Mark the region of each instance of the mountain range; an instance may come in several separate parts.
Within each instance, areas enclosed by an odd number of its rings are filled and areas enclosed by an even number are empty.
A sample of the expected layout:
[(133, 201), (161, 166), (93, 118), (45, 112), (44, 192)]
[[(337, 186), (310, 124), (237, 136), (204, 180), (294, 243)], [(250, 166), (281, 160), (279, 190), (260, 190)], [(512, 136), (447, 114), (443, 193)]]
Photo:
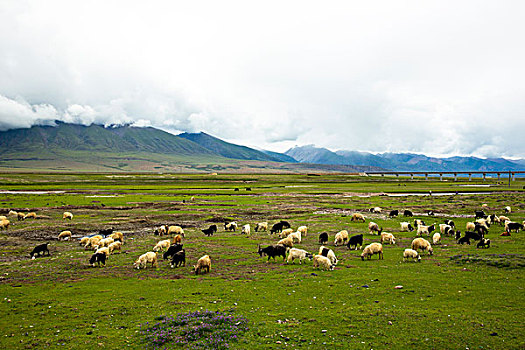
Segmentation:
[(453, 157), (443, 158), (429, 157), (421, 154), (401, 153), (390, 153), (374, 154), (366, 152), (350, 151), (345, 150), (334, 152), (324, 148), (319, 148), (312, 145), (291, 148), (284, 153), (300, 162), (340, 165), (362, 165), (373, 166), (394, 171), (498, 171), (523, 170), (525, 166), (525, 160), (508, 160), (503, 158), (485, 159), (474, 157)]
[(128, 125), (106, 126), (94, 124), (87, 126), (56, 121), (54, 126), (34, 126), (30, 128), (14, 129), (0, 132), (0, 169), (7, 171), (55, 171), (132, 172), (137, 171), (182, 172), (287, 173), (332, 172), (354, 173), (387, 170), (426, 170), (430, 171), (451, 170), (522, 170), (525, 166), (525, 160), (512, 161), (501, 158), (495, 159), (483, 159), (472, 157), (433, 158), (422, 155), (388, 153), (378, 154), (350, 151), (341, 151), (333, 152), (327, 149), (310, 146), (295, 147), (283, 153), (255, 149), (226, 142), (206, 133), (184, 133), (176, 135), (151, 127), (135, 127)]

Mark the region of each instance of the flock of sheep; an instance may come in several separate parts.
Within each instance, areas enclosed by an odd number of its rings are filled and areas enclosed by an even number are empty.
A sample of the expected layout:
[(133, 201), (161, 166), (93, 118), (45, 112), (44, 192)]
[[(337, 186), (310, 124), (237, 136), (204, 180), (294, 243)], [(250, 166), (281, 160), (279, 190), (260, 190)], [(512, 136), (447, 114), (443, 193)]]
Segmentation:
[[(475, 221), (466, 223), (466, 230), (463, 237), (452, 220), (444, 220), (444, 223), (427, 225), (420, 219), (415, 219), (413, 227), (411, 222), (405, 221), (400, 223), (400, 232), (417, 232), (411, 244), (411, 248), (405, 249), (403, 253), (403, 261), (411, 260), (421, 262), (420, 252), (426, 252), (430, 255), (434, 254), (432, 245), (440, 244), (442, 235), (454, 237), (458, 244), (470, 244), (470, 240), (478, 241), (477, 248), (490, 248), (490, 240), (485, 238), (491, 224), (505, 225), (505, 235), (510, 235), (511, 230), (517, 232), (524, 229), (525, 221), (521, 223), (512, 222), (507, 216), (488, 215), (482, 210), (476, 210)], [(269, 227), (268, 222), (259, 222), (254, 227), (254, 232), (267, 232), (271, 235), (279, 235), (279, 241), (262, 249), (259, 244), (258, 252), (261, 257), (267, 256), (269, 262), (271, 258), (281, 257), (289, 263), (298, 260), (300, 265), (304, 260), (313, 260), (313, 267), (332, 271), (339, 261), (333, 250), (325, 246), (328, 242), (328, 233), (324, 232), (319, 234), (318, 242), (321, 246), (315, 255), (305, 250), (293, 246), (301, 243), (308, 233), (308, 226), (299, 226), (295, 231), (287, 221), (280, 221)], [(171, 258), (171, 267), (186, 266), (186, 256), (182, 241), (185, 236), (182, 226), (162, 225), (154, 230), (157, 236), (174, 235), (173, 239), (163, 239), (157, 242), (153, 249), (139, 256), (133, 264), (134, 268), (140, 269), (149, 266), (158, 267), (157, 254), (165, 250), (163, 260)], [(374, 242), (363, 247), (363, 234), (349, 236), (348, 230), (342, 230), (336, 233), (334, 239), (334, 247), (346, 245), (348, 249), (363, 250), (360, 256), (362, 260), (370, 260), (373, 255), (377, 254), (379, 259), (383, 259), (383, 244), (396, 245), (396, 238), (392, 233), (384, 231), (376, 222), (368, 221), (369, 234), (379, 236), (379, 242)], [(108, 229), (100, 230), (98, 234), (82, 237), (78, 242), (86, 249), (95, 251), (88, 262), (94, 267), (104, 265), (109, 255), (121, 250), (125, 236), (120, 232)], [(194, 266), (195, 274), (209, 273), (211, 268), (211, 259), (209, 255), (203, 255)], [(32, 260), (41, 255), (50, 255), (47, 243), (37, 246), (30, 254)], [(7, 214), (15, 216), (20, 220), (37, 217), (34, 212), (25, 214), (12, 211)], [(224, 223), (224, 231), (231, 232), (238, 230), (238, 224), (234, 221)], [(360, 213), (353, 213), (349, 221), (366, 223), (366, 217)], [(200, 230), (207, 236), (211, 236), (218, 230), (217, 225), (211, 225), (207, 228)], [(60, 232), (57, 240), (72, 240), (72, 234), (70, 230)], [(0, 228), (7, 229), (10, 223), (6, 216), (0, 216)], [(241, 229), (241, 233), (247, 236), (251, 235), (251, 224), (244, 224)], [(379, 206), (369, 209), (370, 213), (379, 214), (383, 211)], [(73, 220), (73, 214), (69, 212), (63, 212), (63, 219)], [(388, 217), (395, 217), (399, 215), (399, 210), (391, 210)], [(410, 210), (404, 210), (403, 215), (408, 218), (414, 215)], [(505, 207), (505, 214), (511, 213), (511, 207)], [(422, 236), (432, 237), (432, 244)]]

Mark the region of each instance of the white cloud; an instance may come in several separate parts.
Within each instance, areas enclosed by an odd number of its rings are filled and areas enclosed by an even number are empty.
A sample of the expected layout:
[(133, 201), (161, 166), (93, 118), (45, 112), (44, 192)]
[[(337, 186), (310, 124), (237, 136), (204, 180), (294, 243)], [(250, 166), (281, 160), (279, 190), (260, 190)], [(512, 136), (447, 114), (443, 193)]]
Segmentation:
[(56, 119), (81, 123), (149, 125), (173, 132), (201, 130), (227, 140), (282, 151), (291, 146), (311, 143), (333, 149), (427, 153), (433, 155), (525, 156), (525, 146), (520, 135), (525, 125), (523, 113), (525, 47), (520, 44), (525, 27), (522, 17), (525, 7), (522, 1), (493, 2), (489, 1), (336, 1), (327, 3), (303, 1), (251, 3), (240, 1), (203, 2), (139, 1), (30, 1), (0, 2), (0, 129), (26, 127)]

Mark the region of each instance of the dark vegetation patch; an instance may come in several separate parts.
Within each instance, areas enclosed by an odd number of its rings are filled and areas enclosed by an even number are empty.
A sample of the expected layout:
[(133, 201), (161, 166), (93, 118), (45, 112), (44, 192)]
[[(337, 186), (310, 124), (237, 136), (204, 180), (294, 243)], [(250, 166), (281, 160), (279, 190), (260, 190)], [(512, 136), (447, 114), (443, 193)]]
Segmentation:
[(450, 257), (451, 260), (457, 264), (465, 265), (468, 264), (479, 264), (497, 267), (500, 268), (504, 268), (519, 269), (525, 267), (525, 256), (520, 254), (489, 254), (481, 256), (476, 254), (472, 255), (473, 254), (460, 255), (462, 254)]

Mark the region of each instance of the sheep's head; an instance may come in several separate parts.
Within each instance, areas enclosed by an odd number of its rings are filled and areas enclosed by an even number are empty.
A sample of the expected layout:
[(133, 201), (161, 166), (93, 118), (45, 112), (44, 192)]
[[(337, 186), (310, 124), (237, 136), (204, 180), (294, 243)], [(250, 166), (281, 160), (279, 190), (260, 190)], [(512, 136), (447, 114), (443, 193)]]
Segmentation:
[(431, 247), (430, 246), (428, 250), (430, 255), (433, 255), (433, 248)]

